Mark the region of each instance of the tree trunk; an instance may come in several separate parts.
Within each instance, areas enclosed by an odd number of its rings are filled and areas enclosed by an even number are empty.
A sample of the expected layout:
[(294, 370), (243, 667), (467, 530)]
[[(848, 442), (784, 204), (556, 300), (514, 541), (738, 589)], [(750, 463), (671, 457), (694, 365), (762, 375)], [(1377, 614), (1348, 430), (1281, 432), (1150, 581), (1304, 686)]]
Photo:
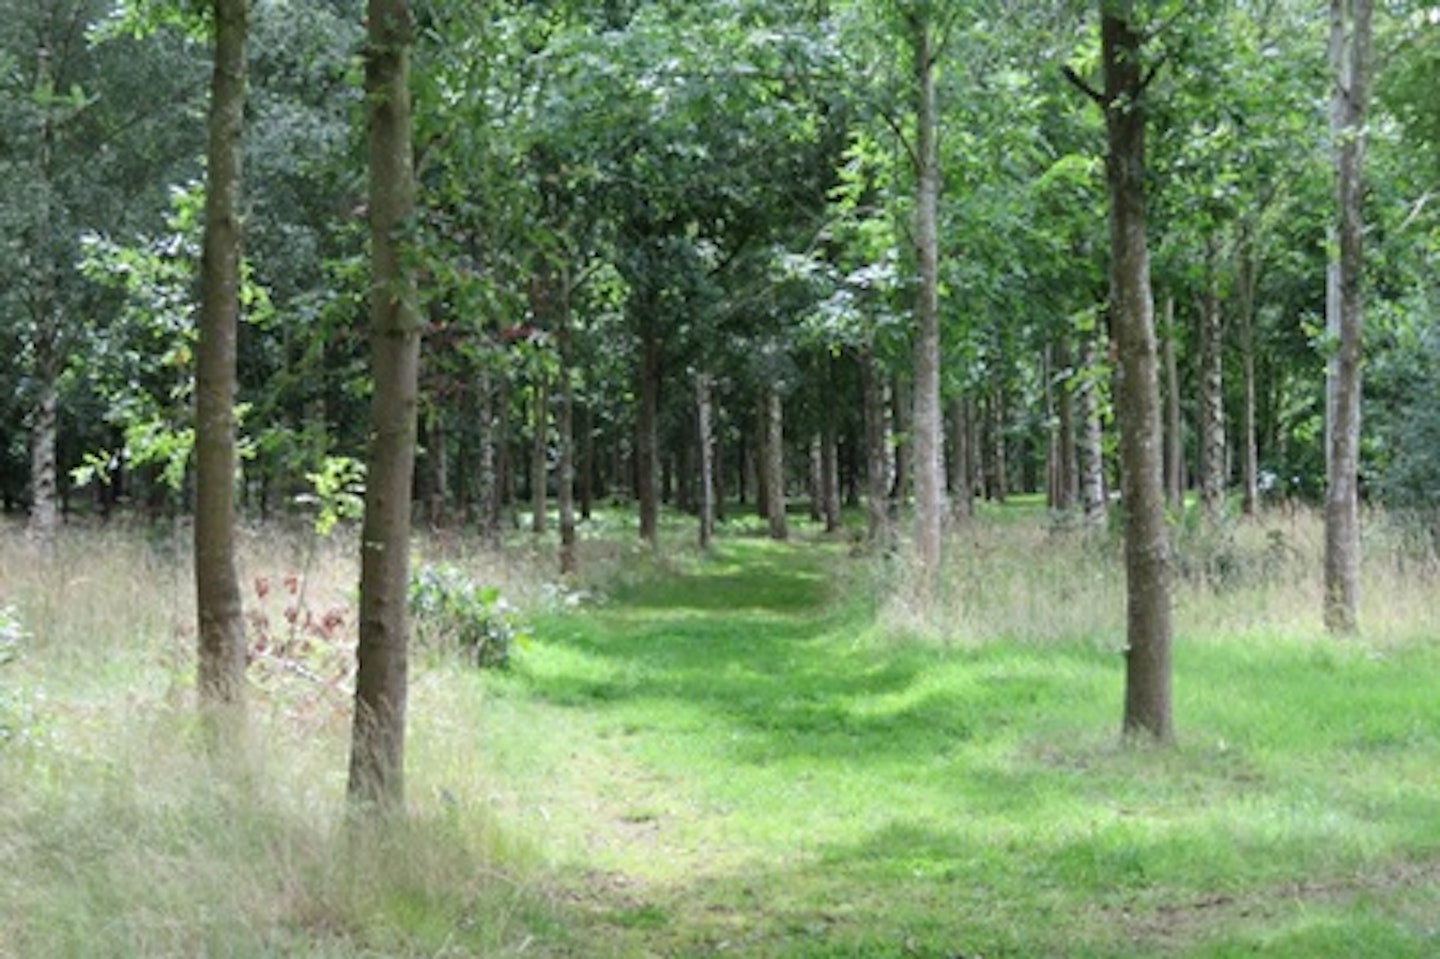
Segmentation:
[(1076, 395), (1077, 412), (1081, 422), (1080, 441), (1078, 451), (1080, 494), (1084, 522), (1087, 527), (1097, 528), (1105, 526), (1108, 507), (1105, 487), (1102, 413), (1099, 393), (1101, 368), (1098, 331), (1085, 331), (1077, 374), (1079, 379)]
[(657, 541), (659, 506), (659, 455), (658, 426), (663, 356), (662, 344), (654, 327), (653, 317), (647, 317), (642, 349), (636, 443), (636, 489), (639, 513), (639, 537), (653, 546)]
[(885, 421), (885, 401), (882, 373), (872, 349), (866, 346), (860, 354), (860, 366), (865, 433), (868, 527), (868, 541), (874, 545), (888, 545), (891, 537), (888, 506), (888, 438)]
[(923, 13), (911, 19), (916, 101), (916, 137), (915, 150), (916, 180), (915, 249), (918, 267), (914, 357), (913, 420), (916, 541), (914, 559), (919, 602), (926, 604), (933, 600), (939, 584), (944, 503), (943, 432), (940, 381), (940, 338), (938, 296), (938, 223), (940, 184), (938, 152), (938, 118), (934, 66), (936, 57), (932, 27)]
[(408, 79), (412, 24), (406, 0), (368, 0), (365, 99), (368, 125), (373, 395), (362, 540), (358, 664), (348, 791), (352, 801), (388, 811), (403, 808), (409, 621), (407, 605), (412, 484), (416, 431), (419, 338), (414, 275), (402, 243), (415, 203)]
[(996, 388), (990, 392), (987, 407), (987, 435), (989, 439), (987, 450), (988, 467), (986, 471), (989, 498), (1001, 504), (1005, 501), (1009, 488), (1009, 480), (1007, 468), (1007, 452), (1004, 433), (1005, 415), (1004, 394), (1002, 389)]
[(897, 521), (910, 496), (912, 455), (911, 433), (913, 410), (913, 403), (900, 379), (896, 376), (891, 380), (888, 394), (889, 428), (889, 442), (886, 447), (890, 460), (890, 501), (888, 505), (892, 521)]
[(962, 522), (974, 517), (974, 475), (973, 404), (967, 396), (951, 401), (951, 455), (949, 461), (952, 519)]
[(593, 406), (587, 403), (583, 406), (582, 417), (583, 428), (581, 445), (580, 502), (580, 515), (583, 520), (591, 519), (595, 492), (595, 480), (597, 465), (594, 413)]
[(1170, 556), (1162, 489), (1162, 440), (1153, 311), (1146, 227), (1143, 89), (1141, 38), (1131, 21), (1131, 0), (1100, 0), (1102, 19), (1102, 57), (1105, 79), (1104, 101), (1109, 149), (1107, 160), (1111, 238), (1111, 287), (1113, 318), (1120, 367), (1118, 403), (1127, 589), (1127, 667), (1123, 728), (1125, 735), (1163, 742), (1172, 741)]
[(1259, 480), (1256, 395), (1256, 364), (1254, 339), (1256, 267), (1255, 256), (1247, 230), (1239, 249), (1237, 269), (1237, 311), (1243, 382), (1242, 436), (1242, 464), (1243, 480), (1242, 513), (1247, 516), (1255, 516), (1258, 510), (1259, 494)]
[(1062, 337), (1058, 346), (1057, 366), (1059, 365), (1056, 402), (1058, 426), (1058, 470), (1056, 508), (1065, 512), (1073, 510), (1078, 499), (1079, 486), (1075, 424), (1074, 377), (1073, 360), (1068, 337)]
[(203, 713), (220, 750), (231, 747), (243, 724), (245, 671), (248, 651), (235, 555), (236, 426), (235, 413), (237, 334), (240, 306), (240, 235), (241, 151), (246, 92), (246, 44), (248, 28), (248, 0), (214, 0), (215, 40), (209, 119), (204, 235), (201, 272), (201, 310), (195, 382), (195, 460), (196, 468), (194, 542), (198, 629), (198, 690)]
[(1327, 325), (1332, 326), (1337, 347), (1327, 369), (1327, 486), (1325, 516), (1325, 626), (1334, 635), (1352, 634), (1357, 630), (1360, 570), (1358, 469), (1361, 416), (1361, 372), (1363, 304), (1363, 175), (1366, 112), (1370, 90), (1371, 0), (1332, 0), (1330, 55), (1335, 84), (1331, 107), (1331, 125), (1335, 143), (1337, 223), (1337, 257), (1330, 265), (1327, 287)]
[(558, 335), (560, 399), (557, 424), (558, 435), (557, 491), (560, 541), (559, 562), (561, 576), (572, 576), (579, 571), (575, 506), (574, 378), (572, 372), (573, 352), (570, 310), (571, 287), (568, 269), (562, 268), (560, 272), (560, 301), (558, 305)]
[[(841, 525), (839, 462), (837, 431), (833, 406), (827, 405), (824, 415), (820, 443), (821, 474), (820, 479), (821, 512), (826, 533), (833, 533), (839, 530)], [(827, 363), (827, 370), (833, 367), (833, 363)]]
[(767, 494), (767, 519), (770, 537), (776, 540), (784, 540), (788, 538), (785, 483), (783, 431), (783, 404), (780, 392), (771, 385), (765, 389), (764, 452), (763, 469)]
[(1164, 467), (1166, 499), (1169, 506), (1177, 511), (1184, 506), (1184, 449), (1182, 425), (1180, 390), (1176, 352), (1176, 340), (1178, 333), (1175, 323), (1175, 304), (1173, 296), (1166, 298), (1163, 346), (1166, 388), (1165, 407), (1166, 422)]
[(1205, 253), (1204, 288), (1199, 302), (1200, 344), (1200, 440), (1201, 500), (1204, 514), (1210, 523), (1217, 522), (1223, 514), (1226, 483), (1226, 447), (1223, 394), (1223, 348), (1224, 326), (1216, 275), (1217, 241), (1212, 237), (1208, 240)]
[(426, 427), (426, 463), (428, 467), (429, 479), (426, 500), (428, 522), (432, 529), (441, 529), (447, 526), (450, 506), (449, 465), (444, 411), (432, 404), (427, 404)]
[(708, 551), (712, 544), (715, 525), (715, 477), (713, 426), (713, 394), (711, 377), (706, 372), (697, 372), (695, 380), (699, 455), (699, 518), (698, 543), (701, 550)]
[(37, 390), (31, 439), (31, 485), (32, 501), (27, 532), (36, 543), (51, 544), (59, 526), (57, 443), (58, 385), (62, 366), (57, 313), (55, 230), (52, 197), (54, 133), (49, 99), (54, 93), (54, 80), (49, 48), (43, 41), (37, 51), (35, 95), (43, 116), (40, 125), (37, 163), (42, 181), (37, 191), (36, 234), (33, 241), (37, 272), (32, 306), (34, 366)]
[(480, 486), (478, 526), (481, 541), (487, 548), (498, 549), (501, 544), (501, 489), (500, 464), (502, 439), (497, 425), (497, 390), (495, 384), (496, 374), (488, 367), (482, 371), (479, 382), (480, 402), (479, 421), (480, 433), (479, 464)]
[(547, 531), (548, 507), (548, 472), (549, 398), (548, 375), (542, 372), (538, 376), (532, 391), (532, 410), (531, 485), (532, 515), (531, 532), (537, 535), (543, 534)]

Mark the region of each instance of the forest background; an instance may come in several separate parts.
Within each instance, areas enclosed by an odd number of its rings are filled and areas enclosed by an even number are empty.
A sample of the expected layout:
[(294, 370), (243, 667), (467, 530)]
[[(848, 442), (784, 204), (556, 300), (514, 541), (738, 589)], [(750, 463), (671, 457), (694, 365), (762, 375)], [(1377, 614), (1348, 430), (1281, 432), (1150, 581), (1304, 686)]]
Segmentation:
[[(368, 363), (366, 309), (393, 296), (424, 338), (404, 460), (403, 536), (414, 512), (432, 531), (469, 530), (497, 550), (523, 526), (538, 544), (558, 524), (557, 569), (573, 583), (602, 504), (634, 505), (640, 541), (657, 545), (663, 505), (695, 516), (702, 549), (726, 517), (753, 510), (777, 541), (790, 535), (789, 498), (805, 499), (819, 530), (840, 536), (847, 508), (867, 510), (857, 541), (910, 556), (906, 628), (955, 642), (953, 581), (941, 582), (942, 528), (971, 524), (977, 503), (1040, 494), (1055, 531), (1120, 528), (1131, 587), (1125, 729), (1169, 742), (1169, 585), (1173, 572), (1215, 584), (1289, 555), (1283, 535), (1255, 560), (1235, 518), (1325, 501), (1328, 531), (1338, 490), (1401, 562), (1433, 567), (1436, 535), (1434, 224), (1436, 9), (1426, 4), (1383, 4), (1370, 37), (1370, 4), (1099, 4), (1100, 19), (1080, 4), (780, 3), (372, 4), (368, 20), (346, 4), (106, 4), (12, 3), (3, 59), (3, 337), (16, 361), (5, 373), (0, 494), (40, 544), (95, 517), (165, 527), (193, 516), (201, 557), (209, 491), (224, 487), (248, 522), (332, 524), (377, 513), (375, 437), (388, 376)], [(244, 223), (229, 293), (238, 310), (235, 461), (205, 481), (205, 320), (214, 226)], [(218, 209), (217, 90), (226, 71), (244, 78), (243, 191), (234, 210)], [(1128, 117), (1134, 134), (1143, 286), (1124, 286), (1118, 150)], [(1364, 290), (1364, 425), (1351, 456), (1333, 423), (1347, 361), (1358, 385), (1358, 292)], [(403, 156), (378, 180), (377, 117), (400, 101), (378, 84), (398, 81), (409, 97)], [(1323, 618), (1339, 634), (1359, 629), (1353, 588), (1332, 585), (1327, 534)], [(200, 692), (227, 698), (226, 673), (208, 656), (204, 575), (200, 584)], [(227, 9), (248, 14), (245, 66), (219, 69)], [(1148, 619), (1134, 614), (1137, 581), (1166, 584)], [(1346, 151), (1366, 172), (1347, 221)], [(1145, 378), (1164, 383), (1143, 413), (1126, 412)], [(367, 742), (364, 682), (365, 609), (356, 743)], [(1153, 468), (1157, 508), (1147, 515), (1137, 477)], [(378, 184), (405, 187), (382, 226)], [(244, 669), (245, 639), (212, 645)], [(405, 48), (404, 72), (385, 74), (386, 53)], [(376, 280), (385, 254), (397, 279)]]

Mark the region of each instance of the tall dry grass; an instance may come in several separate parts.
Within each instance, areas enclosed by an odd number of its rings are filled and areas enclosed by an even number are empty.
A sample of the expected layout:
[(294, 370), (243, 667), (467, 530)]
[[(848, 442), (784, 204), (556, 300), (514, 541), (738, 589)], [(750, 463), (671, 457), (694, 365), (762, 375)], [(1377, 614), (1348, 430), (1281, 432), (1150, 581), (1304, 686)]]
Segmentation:
[[(1012, 522), (983, 518), (951, 531), (947, 539), (941, 590), (932, 606), (916, 603), (915, 579), (903, 548), (894, 556), (876, 560), (869, 574), (878, 582), (880, 634), (962, 646), (1001, 640), (1041, 643), (1087, 641), (1108, 649), (1124, 648), (1125, 590), (1122, 546), (1114, 530), (1088, 531), (1069, 524)], [(1320, 607), (1323, 591), (1323, 517), (1313, 510), (1287, 509), (1209, 527), (1193, 515), (1172, 524), (1174, 624), (1177, 637), (1254, 636), (1258, 638), (1325, 639)], [(1398, 519), (1376, 513), (1368, 515), (1363, 540), (1361, 641), (1379, 648), (1440, 640), (1440, 562), (1428, 537), (1418, 535)]]
[[(499, 828), (486, 807), (442, 792), (426, 769), (412, 776), (410, 816), (384, 830), (363, 833), (347, 827), (345, 800), (357, 566), (348, 539), (318, 542), (303, 534), (251, 529), (243, 537), (241, 576), (251, 640), (250, 739), (242, 754), (211, 759), (201, 747), (193, 705), (194, 616), (187, 530), (164, 534), (120, 528), (67, 531), (49, 551), (35, 548), (16, 525), (0, 528), (0, 606), (12, 609), (23, 631), (16, 660), (0, 666), (0, 956), (510, 955), (522, 950), (532, 929), (549, 922), (546, 902), (534, 882), (535, 856)], [(414, 751), (452, 780), (472, 775), (474, 740), (454, 724), (412, 724)], [(419, 669), (411, 709), (422, 717), (440, 699), (478, 693), (471, 676)], [(480, 556), (460, 557), (480, 572)]]

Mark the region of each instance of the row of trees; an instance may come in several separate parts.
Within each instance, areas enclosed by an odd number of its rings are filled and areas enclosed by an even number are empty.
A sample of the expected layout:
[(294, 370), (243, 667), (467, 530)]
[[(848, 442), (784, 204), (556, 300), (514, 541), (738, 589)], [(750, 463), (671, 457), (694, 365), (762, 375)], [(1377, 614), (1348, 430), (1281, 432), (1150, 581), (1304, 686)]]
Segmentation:
[[(639, 535), (653, 541), (662, 500), (694, 510), (703, 542), (726, 504), (753, 503), (783, 537), (787, 494), (806, 487), (817, 513), (835, 527), (843, 499), (869, 503), (871, 537), (893, 537), (895, 504), (914, 500), (917, 583), (936, 590), (945, 515), (966, 516), (973, 497), (1044, 488), (1054, 509), (1103, 523), (1111, 489), (1123, 490), (1131, 603), (1127, 731), (1169, 738), (1167, 516), (1192, 485), (1211, 521), (1275, 495), (1327, 496), (1330, 625), (1354, 629), (1357, 477), (1396, 504), (1431, 506), (1435, 420), (1416, 390), (1436, 382), (1433, 308), (1436, 10), (1428, 4), (1390, 5), (1371, 53), (1368, 3), (1228, 2), (976, 2), (767, 0), (372, 3), (362, 24), (353, 3), (224, 0), (198, 15), (183, 4), (3, 0), (11, 30), (0, 53), (4, 233), (0, 336), (20, 362), (7, 372), (0, 492), (43, 539), (66, 511), (134, 504), (164, 511), (195, 504), (204, 689), (222, 703), (238, 695), (243, 652), (227, 519), (234, 508), (270, 515), (367, 460), (362, 671), (355, 780), (376, 795), (398, 789), (404, 663), (403, 566), (412, 499), (433, 523), (468, 521), (497, 541), (522, 495), (537, 531), (557, 498), (563, 569), (574, 570), (577, 521), (602, 494), (636, 502)], [(1369, 292), (1368, 428), (1359, 432), (1360, 291)], [(358, 335), (368, 302), (374, 342)], [(1374, 61), (1376, 106), (1365, 116)]]

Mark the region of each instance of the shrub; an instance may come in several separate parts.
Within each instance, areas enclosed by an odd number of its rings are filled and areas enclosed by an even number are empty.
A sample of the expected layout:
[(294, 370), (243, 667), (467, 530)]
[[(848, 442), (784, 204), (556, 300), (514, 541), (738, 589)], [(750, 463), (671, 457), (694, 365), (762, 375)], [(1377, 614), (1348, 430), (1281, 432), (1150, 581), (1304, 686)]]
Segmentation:
[(507, 667), (516, 644), (524, 641), (526, 635), (514, 619), (514, 610), (501, 596), (498, 588), (474, 583), (461, 571), (449, 565), (424, 565), (412, 575), (409, 592), (410, 605), (418, 642), (443, 650), (456, 650), (477, 667)]

